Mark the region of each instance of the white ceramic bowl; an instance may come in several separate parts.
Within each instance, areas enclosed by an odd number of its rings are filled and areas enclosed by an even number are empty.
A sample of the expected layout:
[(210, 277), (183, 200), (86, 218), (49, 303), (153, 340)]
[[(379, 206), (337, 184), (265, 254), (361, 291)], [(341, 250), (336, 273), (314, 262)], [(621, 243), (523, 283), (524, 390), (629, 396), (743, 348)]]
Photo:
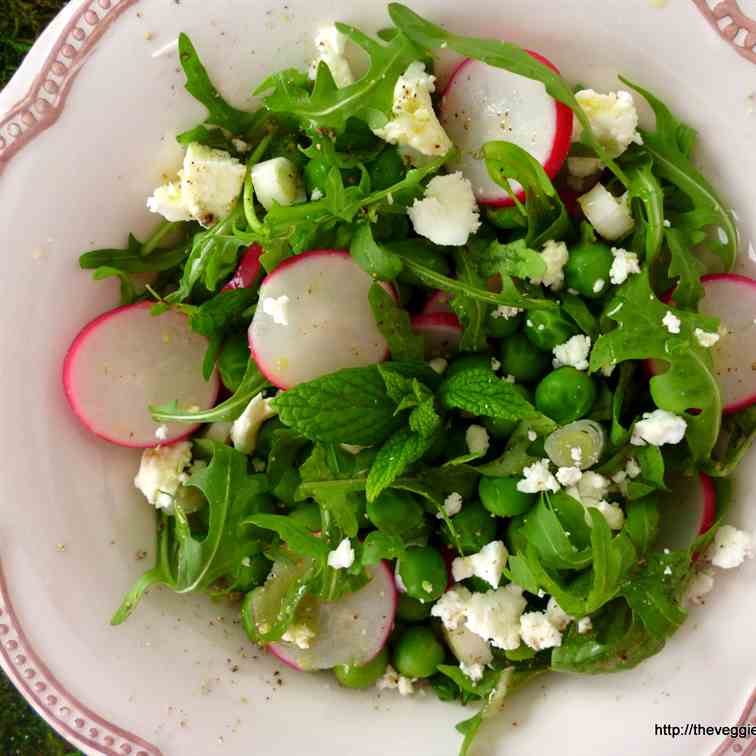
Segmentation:
[[(451, 726), (470, 712), (421, 696), (410, 699), (341, 690), (326, 675), (296, 675), (248, 645), (233, 612), (199, 597), (182, 598), (154, 590), (123, 627), (111, 628), (107, 622), (122, 595), (153, 557), (153, 514), (130, 485), (139, 453), (110, 446), (85, 432), (70, 414), (61, 389), (60, 366), (67, 346), (82, 324), (115, 302), (115, 291), (106, 284), (94, 285), (75, 263), (82, 249), (122, 244), (129, 229), (142, 234), (153, 222), (144, 209), (145, 196), (179, 160), (172, 135), (198, 121), (204, 110), (185, 93), (175, 55), (152, 56), (184, 30), (190, 33), (216, 81), (233, 102), (249, 106), (252, 86), (273, 69), (305, 63), (313, 53), (311, 35), (317, 24), (339, 18), (374, 31), (387, 21), (384, 4), (375, 0), (257, 0), (74, 0), (38, 43), (19, 74), (0, 97), (0, 222), (5, 293), (1, 299), (3, 412), (0, 541), (4, 581), (0, 586), (0, 660), (5, 670), (43, 716), (85, 753), (118, 755), (305, 754), (453, 754), (459, 741)], [(721, 2), (714, 19), (705, 0), (474, 0), (416, 0), (416, 9), (460, 31), (501, 36), (548, 55), (571, 80), (608, 88), (619, 71), (654, 89), (701, 133), (700, 162), (738, 212), (743, 240), (739, 270), (753, 269), (756, 216), (756, 26), (755, 0)], [(631, 672), (595, 678), (550, 677), (522, 692), (480, 738), (477, 754), (697, 754), (750, 752), (755, 746), (714, 736), (676, 738), (654, 736), (654, 723), (732, 724), (738, 720), (755, 686), (756, 561), (718, 578), (716, 591), (661, 653)], [(756, 456), (741, 465), (732, 522), (756, 531)]]

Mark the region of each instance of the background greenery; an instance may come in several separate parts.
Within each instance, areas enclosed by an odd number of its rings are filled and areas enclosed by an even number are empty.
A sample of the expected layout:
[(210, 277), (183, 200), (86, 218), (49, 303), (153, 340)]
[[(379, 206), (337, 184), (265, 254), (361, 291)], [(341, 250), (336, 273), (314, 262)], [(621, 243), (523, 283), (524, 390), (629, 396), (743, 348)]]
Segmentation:
[[(56, 756), (78, 752), (57, 736), (23, 699), (4, 675), (0, 672), (0, 755), (5, 756)], [(65, 4), (65, 0), (0, 0), (0, 90), (6, 84), (39, 34), (54, 16)]]

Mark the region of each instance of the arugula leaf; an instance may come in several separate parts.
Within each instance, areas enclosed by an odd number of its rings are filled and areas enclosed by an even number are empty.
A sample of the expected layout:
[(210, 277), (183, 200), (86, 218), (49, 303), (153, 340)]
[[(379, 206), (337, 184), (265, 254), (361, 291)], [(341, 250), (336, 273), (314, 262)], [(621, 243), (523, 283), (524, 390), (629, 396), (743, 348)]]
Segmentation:
[(656, 497), (650, 495), (645, 497), (636, 499), (627, 503), (625, 507), (626, 519), (624, 531), (631, 540), (640, 555), (645, 554), (653, 544), (657, 536), (659, 525), (659, 512)]
[(631, 384), (635, 371), (635, 365), (631, 362), (625, 362), (620, 367), (620, 373), (618, 383), (613, 396), (612, 403), (612, 422), (610, 432), (610, 440), (613, 447), (618, 447), (629, 441), (630, 431), (622, 425), (622, 412), (627, 391)]
[(189, 324), (192, 329), (208, 338), (209, 342), (207, 351), (203, 363), (203, 374), (206, 381), (210, 378), (226, 331), (234, 325), (241, 323), (242, 315), (258, 296), (255, 287), (237, 289), (221, 292), (195, 309), (191, 310), (189, 317)]
[(530, 249), (524, 239), (520, 239), (503, 245), (496, 241), (491, 243), (482, 270), (485, 275), (494, 275), (498, 273), (507, 276), (525, 279), (540, 279), (546, 271), (546, 264), (543, 258), (537, 251)]
[(243, 134), (255, 123), (258, 117), (255, 113), (244, 112), (233, 107), (226, 102), (212, 83), (200, 58), (190, 39), (185, 33), (180, 33), (179, 38), (179, 59), (186, 77), (185, 89), (208, 109), (208, 114), (205, 123), (221, 127), (235, 134)]
[(201, 281), (210, 292), (215, 291), (219, 283), (230, 275), (236, 267), (239, 250), (248, 243), (234, 234), (234, 226), (243, 213), (243, 208), (240, 203), (228, 217), (220, 221), (210, 228), (196, 234), (193, 240), (191, 251), (185, 265), (178, 289), (167, 296), (166, 301), (170, 303), (182, 302), (189, 298), (196, 283)]
[(543, 83), (548, 93), (555, 99), (566, 105), (574, 112), (584, 129), (583, 136), (601, 159), (624, 184), (628, 183), (622, 170), (608, 155), (593, 133), (587, 116), (578, 103), (571, 88), (557, 72), (532, 56), (525, 50), (516, 45), (493, 39), (485, 39), (456, 35), (422, 18), (404, 5), (395, 2), (389, 4), (389, 14), (394, 24), (408, 37), (418, 44), (428, 49), (449, 48), (459, 54)]
[(159, 423), (183, 422), (188, 423), (207, 423), (219, 421), (233, 421), (240, 416), (253, 397), (270, 385), (260, 372), (254, 361), (250, 358), (244, 376), (237, 390), (230, 398), (208, 410), (192, 411), (179, 408), (175, 401), (164, 405), (151, 405), (149, 409), (153, 419)]
[(463, 691), (473, 696), (480, 698), (484, 698), (492, 693), (499, 681), (501, 670), (486, 669), (481, 680), (474, 682), (466, 675), (462, 671), (459, 666), (454, 666), (441, 664), (437, 666), (437, 671), (455, 682), (458, 687)]
[(96, 269), (102, 267), (112, 268), (127, 273), (158, 272), (172, 269), (184, 261), (189, 251), (187, 243), (182, 243), (173, 248), (156, 250), (147, 256), (143, 254), (144, 245), (130, 233), (126, 249), (108, 248), (98, 249), (82, 254), (79, 259), (79, 264), (82, 269)]
[(700, 279), (706, 271), (706, 267), (701, 260), (697, 258), (684, 234), (679, 230), (672, 228), (667, 228), (664, 234), (671, 258), (668, 270), (669, 277), (678, 279), (677, 285), (671, 298), (679, 308), (695, 310), (699, 301), (704, 295), (704, 289)]
[[(374, 365), (362, 368), (347, 368), (298, 385), (275, 398), (273, 404), (278, 410), (281, 421), (311, 440), (326, 443), (346, 443), (367, 446), (383, 442), (403, 424), (404, 420), (395, 415), (395, 403), (391, 400), (378, 367)], [(390, 362), (390, 368), (406, 376), (416, 377), (435, 386), (438, 376), (424, 363), (408, 363)], [(345, 404), (344, 397), (349, 397), (349, 403)]]
[(726, 477), (732, 474), (751, 447), (756, 434), (756, 406), (751, 406), (745, 410), (726, 416), (723, 425), (723, 430), (726, 437), (726, 445), (724, 449), (715, 451), (712, 457), (704, 463), (704, 471), (715, 477)]
[(555, 423), (540, 413), (517, 391), (513, 385), (500, 378), (491, 370), (484, 367), (477, 367), (459, 371), (443, 382), (439, 390), (439, 398), (443, 405), (450, 409), (460, 409), (481, 416), (513, 420), (527, 419), (540, 433), (548, 433), (556, 428)]
[(649, 445), (638, 447), (628, 450), (628, 456), (633, 455), (641, 468), (640, 477), (627, 481), (627, 499), (632, 500), (641, 498), (655, 490), (661, 489), (666, 490), (664, 478), (665, 468), (663, 455), (659, 447)]
[[(706, 316), (675, 309), (660, 302), (652, 291), (646, 271), (631, 277), (616, 293), (607, 313), (620, 326), (597, 340), (591, 352), (590, 369), (594, 372), (606, 366), (629, 360), (658, 359), (670, 364), (667, 371), (652, 378), (650, 384), (652, 397), (658, 407), (684, 416), (688, 425), (686, 439), (695, 459), (703, 460), (709, 457), (718, 436), (721, 420), (721, 401), (718, 383), (711, 369), (711, 355), (699, 345), (694, 336), (695, 327), (711, 332), (718, 329), (718, 320)], [(680, 334), (671, 334), (661, 322), (669, 310), (682, 321)], [(701, 411), (694, 416), (687, 411), (693, 408)]]
[(138, 300), (139, 296), (129, 274), (119, 269), (107, 266), (101, 266), (94, 271), (92, 278), (97, 281), (113, 277), (119, 279), (120, 289), (120, 305), (122, 306), (131, 304)]
[(409, 428), (402, 428), (387, 440), (378, 453), (368, 475), (366, 487), (366, 494), (369, 502), (374, 501), (383, 490), (391, 485), (409, 466), (418, 461), (429, 448), (433, 440)]
[(485, 289), (444, 275), (416, 261), (409, 255), (399, 253), (404, 265), (405, 270), (410, 271), (418, 277), (422, 283), (431, 288), (437, 288), (455, 295), (459, 295), (488, 304), (513, 306), (525, 309), (553, 309), (557, 307), (556, 303), (549, 299), (531, 297), (520, 293), (513, 287), (499, 293), (491, 292)]
[[(508, 192), (527, 219), (528, 227), (525, 242), (528, 247), (542, 247), (548, 240), (561, 239), (569, 232), (571, 225), (569, 217), (562, 201), (542, 165), (528, 152), (514, 143), (501, 141), (491, 141), (483, 145), (483, 155), (488, 173), (492, 180)], [(526, 198), (525, 207), (521, 205), (510, 183), (510, 179), (516, 180), (523, 188)]]
[(310, 126), (343, 130), (349, 117), (355, 117), (367, 122), (373, 127), (383, 126), (391, 115), (395, 82), (413, 61), (422, 58), (422, 52), (404, 34), (398, 33), (386, 44), (382, 44), (349, 25), (337, 23), (336, 28), (367, 53), (370, 59), (369, 68), (361, 78), (349, 86), (338, 88), (326, 64), (319, 65), (314, 86), (310, 94), (300, 81), (295, 81), (285, 72), (266, 79), (255, 92), (256, 96), (268, 92), (263, 101), (269, 110), (294, 115)]
[(664, 236), (664, 196), (662, 188), (652, 169), (652, 161), (647, 160), (639, 165), (628, 168), (627, 174), (629, 181), (629, 198), (639, 200), (642, 210), (640, 222), (636, 233), (643, 234), (643, 246), (637, 250), (643, 252), (643, 256), (648, 265), (652, 265), (656, 259), (661, 249)]
[(247, 329), (242, 330), (235, 330), (225, 338), (222, 348), (218, 356), (217, 364), (223, 385), (230, 391), (236, 392), (241, 384), (250, 361)]
[(298, 471), (296, 462), (303, 450), (310, 442), (291, 429), (280, 428), (273, 431), (270, 449), (267, 462), (266, 474), (270, 482), (272, 493), (278, 498), (285, 501), (291, 501), (291, 492), (301, 481), (301, 473), (304, 465)]
[(360, 223), (353, 234), (350, 253), (357, 263), (370, 275), (384, 281), (396, 279), (403, 267), (401, 259), (381, 245), (375, 242), (370, 223)]
[(374, 282), (369, 291), (368, 298), (378, 329), (386, 340), (391, 354), (392, 359), (399, 361), (422, 361), (424, 354), (424, 340), (422, 335), (414, 332), (411, 326), (409, 314), (399, 306), (392, 295), (380, 284)]
[(303, 556), (309, 556), (324, 562), (328, 558), (329, 546), (325, 541), (318, 537), (311, 534), (307, 529), (292, 518), (284, 515), (260, 514), (248, 518), (243, 521), (242, 525), (254, 525), (261, 528), (274, 531), (287, 545), (292, 551)]
[[(463, 352), (475, 352), (484, 351), (487, 345), (485, 325), (489, 308), (485, 303), (470, 297), (458, 294), (452, 297), (450, 304), (463, 327), (463, 331), (459, 342), (458, 349)], [(485, 281), (476, 267), (472, 247), (466, 251), (461, 249), (455, 249), (454, 254), (457, 280), (479, 289), (485, 288)]]
[(681, 129), (686, 129), (674, 116), (664, 103), (648, 91), (620, 76), (623, 82), (644, 97), (654, 111), (656, 118), (656, 127), (654, 132), (641, 130), (645, 149), (654, 160), (654, 168), (658, 174), (681, 190), (690, 200), (695, 211), (700, 211), (702, 222), (694, 224), (697, 229), (707, 226), (717, 226), (725, 236), (725, 241), (708, 240), (705, 245), (711, 251), (719, 256), (726, 271), (732, 270), (737, 255), (738, 235), (732, 212), (723, 202), (712, 185), (696, 168), (687, 154), (690, 148), (689, 139), (690, 131), (683, 139), (683, 150), (680, 141)]
[(599, 327), (597, 318), (591, 312), (583, 299), (576, 295), (565, 292), (560, 292), (561, 300), (561, 309), (578, 327), (582, 332), (589, 335), (594, 341), (598, 333)]

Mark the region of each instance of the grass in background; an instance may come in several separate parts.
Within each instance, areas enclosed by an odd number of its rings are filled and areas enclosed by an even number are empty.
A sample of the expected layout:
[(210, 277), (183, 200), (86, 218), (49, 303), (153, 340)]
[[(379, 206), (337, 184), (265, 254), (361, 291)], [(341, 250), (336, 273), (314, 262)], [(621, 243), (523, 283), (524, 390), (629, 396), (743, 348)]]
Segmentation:
[[(5, 676), (0, 671), (0, 755), (5, 756), (61, 756), (78, 752), (57, 736), (49, 726), (35, 713)], [(7, 83), (40, 33), (65, 4), (65, 0), (0, 0), (0, 90)]]

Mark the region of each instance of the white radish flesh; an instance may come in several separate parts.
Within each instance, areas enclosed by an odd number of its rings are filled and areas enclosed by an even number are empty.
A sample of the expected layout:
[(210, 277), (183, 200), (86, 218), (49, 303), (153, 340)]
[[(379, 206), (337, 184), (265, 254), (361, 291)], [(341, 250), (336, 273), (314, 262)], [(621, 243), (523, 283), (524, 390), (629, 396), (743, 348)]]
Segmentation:
[(373, 659), (383, 648), (393, 627), (396, 611), (397, 595), (392, 572), (385, 563), (367, 569), (372, 580), (357, 592), (347, 594), (336, 602), (322, 602), (318, 604), (317, 634), (306, 650), (286, 641), (273, 643), (266, 648), (276, 657), (289, 666), (302, 671), (329, 669), (338, 665), (364, 665)]
[[(546, 91), (542, 83), (478, 61), (470, 59), (463, 61), (451, 77), (443, 96), (441, 106), (441, 123), (461, 153), (460, 161), (450, 166), (450, 170), (461, 170), (470, 181), (479, 204), (510, 205), (512, 201), (507, 192), (492, 180), (480, 155), (481, 146), (490, 140), (511, 141), (526, 150), (541, 163), (549, 176), (555, 176), (567, 156), (571, 141), (573, 116), (569, 108), (554, 100)], [(556, 71), (555, 66), (538, 54), (530, 51), (530, 55)], [(512, 189), (522, 198), (522, 189), (518, 183), (512, 182)]]
[(432, 359), (438, 357), (447, 357), (456, 353), (462, 333), (462, 329), (458, 319), (452, 312), (436, 312), (429, 314), (421, 314), (413, 317), (411, 322), (413, 330), (417, 333), (423, 335), (425, 340), (425, 359)]
[(267, 276), (260, 287), (259, 304), (249, 330), (249, 346), (259, 368), (269, 381), (278, 387), (285, 389), (344, 368), (368, 366), (387, 358), (387, 344), (378, 328), (367, 296), (374, 280), (355, 263), (349, 254), (342, 251), (320, 250), (308, 252), (288, 259)]
[(459, 662), (467, 666), (471, 666), (476, 664), (487, 665), (494, 659), (490, 646), (484, 639), (462, 626), (454, 630), (444, 629), (444, 635), (450, 649)]
[(731, 413), (747, 408), (756, 402), (756, 320), (756, 280), (741, 275), (721, 274), (702, 277), (705, 294), (700, 303), (700, 313), (720, 318), (720, 338), (711, 348), (715, 370), (720, 386), (725, 413)]
[(160, 424), (152, 420), (147, 406), (175, 401), (182, 408), (207, 409), (214, 404), (220, 384), (215, 373), (208, 382), (202, 377), (202, 363), (208, 343), (206, 338), (192, 331), (184, 314), (170, 310), (156, 317), (150, 314), (151, 303), (143, 302), (106, 312), (85, 326), (70, 346), (63, 365), (63, 385), (70, 405), (84, 426), (105, 440), (122, 446), (144, 448), (177, 441), (190, 435), (197, 427), (184, 424), (169, 424), (155, 437)]
[(599, 234), (607, 240), (616, 240), (624, 236), (631, 231), (634, 226), (634, 220), (629, 207), (628, 193), (618, 198), (611, 194), (601, 183), (597, 183), (589, 192), (578, 197), (577, 201), (585, 216)]

